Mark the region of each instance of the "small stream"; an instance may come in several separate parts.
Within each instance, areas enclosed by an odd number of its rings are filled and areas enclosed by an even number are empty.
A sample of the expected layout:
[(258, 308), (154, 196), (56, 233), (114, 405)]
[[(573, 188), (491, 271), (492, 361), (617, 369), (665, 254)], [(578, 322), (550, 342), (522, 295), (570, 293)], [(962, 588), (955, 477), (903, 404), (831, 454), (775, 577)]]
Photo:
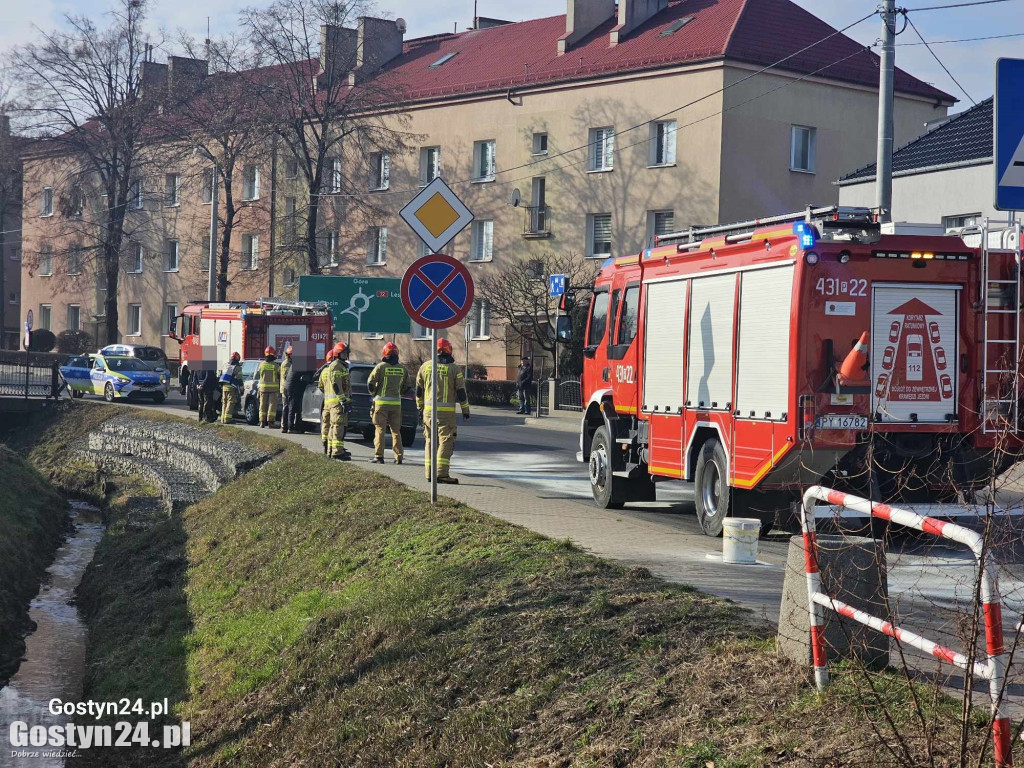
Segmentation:
[(81, 701), (87, 631), (73, 602), (74, 592), (104, 532), (99, 509), (86, 503), (72, 501), (70, 514), (75, 529), (57, 552), (39, 592), (30, 604), (30, 618), (36, 625), (35, 631), (26, 638), (25, 659), (8, 685), (0, 690), (0, 768), (13, 768), (29, 765), (33, 768), (62, 768), (64, 760), (60, 758), (12, 758), (12, 749), (8, 743), (8, 729), (12, 721), (25, 721), (29, 726), (62, 724), (68, 721), (67, 715), (50, 715), (47, 705), (51, 699), (58, 698), (65, 702)]

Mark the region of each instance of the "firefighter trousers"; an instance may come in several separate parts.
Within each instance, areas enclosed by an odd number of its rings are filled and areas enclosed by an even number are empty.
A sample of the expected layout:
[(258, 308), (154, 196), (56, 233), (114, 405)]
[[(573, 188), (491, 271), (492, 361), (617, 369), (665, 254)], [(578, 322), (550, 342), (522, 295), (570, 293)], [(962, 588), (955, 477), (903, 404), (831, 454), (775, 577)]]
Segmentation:
[(275, 422), (277, 410), (277, 404), (279, 397), (279, 390), (267, 390), (261, 389), (259, 392), (259, 418), (260, 424), (272, 424)]
[(395, 459), (399, 460), (403, 458), (404, 452), (401, 436), (401, 406), (375, 406), (372, 421), (375, 428), (375, 435), (374, 446), (375, 458), (383, 458), (386, 444), (386, 435), (389, 430), (392, 437), (392, 447)]
[(233, 421), (235, 411), (238, 404), (238, 392), (234, 385), (226, 384), (222, 386), (222, 405), (221, 422), (227, 424)]
[[(438, 428), (438, 444), (436, 449), (437, 471), (437, 477), (450, 477), (450, 465), (457, 434), (456, 414), (452, 412), (439, 412), (437, 416)], [(432, 450), (431, 429), (431, 413), (427, 409), (424, 413), (425, 459), (425, 473), (428, 480), (430, 479), (431, 463), (431, 457), (435, 455)]]
[(328, 456), (332, 458), (340, 455), (345, 452), (344, 438), (347, 424), (347, 415), (343, 412), (341, 404), (324, 405), (322, 423), (322, 433), (325, 437), (328, 447)]

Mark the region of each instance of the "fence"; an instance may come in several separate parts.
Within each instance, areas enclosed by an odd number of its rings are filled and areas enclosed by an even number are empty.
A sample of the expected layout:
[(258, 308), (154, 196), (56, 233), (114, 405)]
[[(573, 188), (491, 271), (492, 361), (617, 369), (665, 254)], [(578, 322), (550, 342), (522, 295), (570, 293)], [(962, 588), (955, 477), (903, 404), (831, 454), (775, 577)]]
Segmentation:
[(29, 354), (23, 353), (18, 360), (6, 355), (0, 362), (0, 397), (41, 398), (55, 398), (59, 395), (60, 375), (57, 362), (34, 362)]
[[(984, 541), (978, 533), (958, 525), (818, 486), (812, 486), (805, 492), (801, 509), (801, 519), (804, 542), (812, 655), (817, 688), (821, 691), (829, 682), (823, 612), (826, 608), (906, 644), (989, 682), (993, 724), (995, 768), (1012, 768), (1011, 729), (1003, 698), (1006, 672), (1006, 658), (1002, 622), (1002, 608), (994, 559), (986, 553)], [(978, 563), (985, 628), (987, 664), (969, 660), (967, 656), (859, 610), (822, 592), (819, 573), (814, 509), (810, 502), (815, 499), (823, 501), (966, 545), (970, 548)]]
[(570, 411), (582, 411), (582, 387), (581, 378), (574, 376), (567, 376), (562, 378), (558, 381), (556, 399), (556, 409)]

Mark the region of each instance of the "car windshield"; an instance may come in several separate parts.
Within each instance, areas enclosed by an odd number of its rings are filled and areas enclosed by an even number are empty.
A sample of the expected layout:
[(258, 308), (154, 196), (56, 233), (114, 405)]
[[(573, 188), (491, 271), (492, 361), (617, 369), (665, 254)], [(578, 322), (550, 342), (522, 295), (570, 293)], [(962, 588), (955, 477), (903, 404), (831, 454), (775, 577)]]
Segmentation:
[(66, 363), (66, 367), (77, 368), (81, 368), (88, 367), (89, 363), (88, 358), (84, 357), (76, 357), (71, 359)]
[(151, 367), (144, 362), (134, 358), (124, 357), (105, 358), (106, 365), (108, 369), (116, 371), (152, 371)]
[(352, 367), (350, 370), (350, 378), (352, 386), (359, 386), (363, 387), (367, 386), (369, 376), (372, 371), (372, 368), (366, 367)]
[(155, 347), (136, 347), (134, 351), (135, 357), (150, 362), (162, 361), (164, 357), (163, 351)]
[(242, 377), (247, 380), (253, 378), (257, 367), (260, 361), (244, 361), (242, 365)]

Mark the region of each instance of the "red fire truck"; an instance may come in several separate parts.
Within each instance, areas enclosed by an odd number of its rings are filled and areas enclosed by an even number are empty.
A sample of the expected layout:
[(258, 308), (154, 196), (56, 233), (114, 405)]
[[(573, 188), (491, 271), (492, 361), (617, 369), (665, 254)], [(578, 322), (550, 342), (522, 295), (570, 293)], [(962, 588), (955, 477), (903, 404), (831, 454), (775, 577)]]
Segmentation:
[(199, 398), (189, 375), (198, 359), (215, 357), (217, 370), (222, 370), (236, 351), (242, 359), (261, 359), (266, 345), (274, 346), (280, 356), (288, 342), (309, 342), (314, 344), (316, 357), (322, 360), (333, 339), (333, 322), (330, 308), (325, 303), (289, 302), (273, 299), (261, 299), (247, 302), (193, 302), (186, 306), (181, 314), (176, 316), (168, 334), (180, 343), (180, 363), (179, 383), (182, 393), (187, 393), (189, 406), (195, 409)]
[(1020, 225), (1013, 220), (949, 234), (922, 226), (880, 225), (871, 210), (833, 206), (736, 224), (689, 230), (657, 238), (656, 246), (636, 255), (607, 260), (596, 279), (586, 328), (580, 460), (588, 463), (594, 499), (602, 508), (654, 499), (658, 480), (692, 480), (698, 519), (705, 534), (719, 535), (726, 515), (757, 516), (767, 526), (805, 484), (823, 482), (881, 500), (917, 494), (920, 501), (966, 490), (993, 471), (1005, 469), (1021, 451), (1019, 392), (1021, 337)]

